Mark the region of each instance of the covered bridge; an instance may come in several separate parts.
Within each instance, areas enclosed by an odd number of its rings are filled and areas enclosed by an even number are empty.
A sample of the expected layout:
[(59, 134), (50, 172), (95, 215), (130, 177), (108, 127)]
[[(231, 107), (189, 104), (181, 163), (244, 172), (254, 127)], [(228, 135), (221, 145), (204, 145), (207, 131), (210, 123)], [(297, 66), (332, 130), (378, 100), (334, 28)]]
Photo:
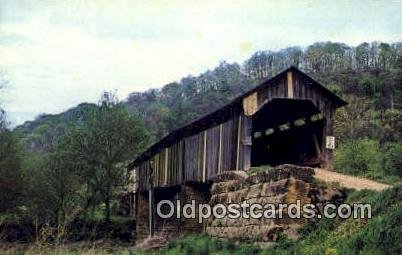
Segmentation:
[[(139, 192), (148, 190), (149, 177), (153, 178), (152, 182), (155, 188), (180, 186), (185, 183), (204, 183), (210, 181), (216, 174), (230, 170), (247, 170), (251, 167), (263, 165), (276, 165), (286, 163), (314, 166), (331, 166), (333, 144), (334, 140), (333, 131), (334, 114), (336, 109), (347, 103), (307, 75), (294, 67), (290, 67), (276, 76), (263, 82), (253, 89), (235, 99), (227, 105), (198, 119), (193, 122), (174, 131), (156, 143), (129, 165), (129, 170), (135, 170)], [(153, 164), (153, 173), (150, 172), (151, 160)]]

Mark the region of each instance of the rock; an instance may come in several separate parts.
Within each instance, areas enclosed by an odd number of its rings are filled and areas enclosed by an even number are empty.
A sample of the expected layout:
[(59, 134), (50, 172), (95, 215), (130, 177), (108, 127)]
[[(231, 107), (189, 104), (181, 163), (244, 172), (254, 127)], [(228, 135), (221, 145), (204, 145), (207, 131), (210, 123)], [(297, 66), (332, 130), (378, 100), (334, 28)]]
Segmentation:
[[(227, 216), (222, 219), (212, 218), (205, 231), (210, 235), (219, 238), (223, 238), (236, 241), (259, 242), (263, 242), (267, 243), (277, 240), (280, 233), (286, 233), (292, 238), (297, 238), (297, 228), (305, 223), (305, 219), (292, 219), (286, 215), (287, 210), (284, 208), (278, 208), (278, 203), (295, 203), (298, 199), (302, 205), (311, 201), (311, 195), (320, 199), (324, 199), (338, 197), (340, 193), (327, 191), (315, 190), (311, 183), (314, 173), (314, 168), (291, 165), (287, 164), (268, 169), (249, 176), (240, 171), (231, 171), (225, 172), (217, 176), (211, 189), (212, 195), (210, 202), (212, 207), (218, 203), (227, 205), (233, 203), (240, 204), (245, 201), (250, 205), (255, 204), (265, 205), (271, 204), (276, 207), (264, 207), (267, 211), (266, 216), (272, 216), (277, 218), (268, 218), (262, 217), (257, 219), (247, 218), (231, 219)], [(278, 217), (281, 213), (283, 217)]]
[(314, 173), (314, 169), (310, 167), (305, 167), (288, 164), (283, 164), (285, 165), (280, 165), (262, 172), (260, 172), (250, 176), (246, 179), (246, 183), (250, 184), (254, 184), (266, 182), (272, 182), (289, 178), (291, 176), (296, 178), (307, 182), (311, 182), (313, 178)]
[(217, 183), (222, 182), (224, 182), (233, 180), (237, 180), (244, 181), (247, 177), (248, 179), (248, 174), (244, 171), (225, 171), (217, 175), (213, 178), (213, 182)]
[(244, 180), (231, 180), (229, 181), (214, 183), (211, 188), (211, 194), (214, 194), (225, 193), (237, 190), (241, 188), (243, 181)]
[(251, 186), (250, 185), (248, 193), (246, 197), (246, 199), (255, 198), (259, 197), (261, 193), (262, 184), (256, 184)]
[(260, 233), (262, 241), (266, 242), (270, 241), (274, 241), (278, 239), (279, 233), (281, 233), (283, 231), (283, 227), (279, 225), (273, 224), (271, 225), (262, 227)]
[(282, 180), (270, 183), (264, 183), (261, 192), (261, 196), (273, 196), (279, 194), (284, 193), (287, 191), (287, 187), (288, 179), (283, 179), (285, 180)]

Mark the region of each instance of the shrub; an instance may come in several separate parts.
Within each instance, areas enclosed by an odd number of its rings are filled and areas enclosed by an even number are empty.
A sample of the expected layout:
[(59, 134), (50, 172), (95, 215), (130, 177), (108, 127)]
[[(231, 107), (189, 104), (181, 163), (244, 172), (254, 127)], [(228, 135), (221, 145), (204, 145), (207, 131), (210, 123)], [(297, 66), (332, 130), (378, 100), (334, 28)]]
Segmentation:
[(381, 163), (383, 168), (386, 175), (393, 175), (395, 176), (402, 177), (402, 145), (397, 143), (390, 143), (385, 146), (385, 148)]
[(380, 181), (393, 184), (401, 180), (402, 176), (402, 159), (400, 155), (402, 155), (402, 145), (398, 143), (390, 143), (380, 146), (379, 142), (375, 140), (365, 139), (355, 140), (344, 143), (335, 151), (334, 166), (337, 171), (348, 174), (365, 176)]
[(259, 248), (254, 246), (245, 244), (241, 245), (236, 245), (232, 242), (227, 240), (221, 240), (212, 238), (205, 235), (199, 235), (195, 236), (190, 236), (173, 242), (169, 244), (168, 249), (164, 254), (192, 254), (197, 255), (220, 254), (236, 254), (240, 255), (244, 254), (257, 254), (260, 252)]
[(377, 141), (368, 139), (359, 140), (351, 141), (341, 145), (335, 152), (335, 156), (334, 165), (336, 170), (346, 173), (356, 175), (374, 175), (379, 173), (381, 160), (381, 155), (379, 143)]

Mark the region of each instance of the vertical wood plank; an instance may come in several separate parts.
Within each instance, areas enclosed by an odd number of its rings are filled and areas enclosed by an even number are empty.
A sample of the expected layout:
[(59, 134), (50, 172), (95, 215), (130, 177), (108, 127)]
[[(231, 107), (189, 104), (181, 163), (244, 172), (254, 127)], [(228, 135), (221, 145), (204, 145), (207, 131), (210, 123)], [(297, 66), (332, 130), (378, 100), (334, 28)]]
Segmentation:
[(219, 148), (218, 155), (219, 153), (218, 160), (218, 173), (221, 173), (221, 169), (222, 155), (222, 132), (223, 126), (221, 123), (219, 126)]
[(206, 129), (203, 133), (203, 160), (202, 171), (203, 175), (202, 173), (202, 179), (204, 183), (206, 180), (206, 152), (207, 136), (207, 131)]
[(165, 172), (165, 180), (164, 184), (167, 185), (168, 179), (168, 148), (165, 148), (165, 170), (164, 168)]
[(240, 148), (241, 132), (241, 121), (242, 123), (241, 115), (239, 115), (238, 120), (237, 137), (237, 143), (236, 160), (236, 170), (239, 170), (239, 166), (240, 152)]

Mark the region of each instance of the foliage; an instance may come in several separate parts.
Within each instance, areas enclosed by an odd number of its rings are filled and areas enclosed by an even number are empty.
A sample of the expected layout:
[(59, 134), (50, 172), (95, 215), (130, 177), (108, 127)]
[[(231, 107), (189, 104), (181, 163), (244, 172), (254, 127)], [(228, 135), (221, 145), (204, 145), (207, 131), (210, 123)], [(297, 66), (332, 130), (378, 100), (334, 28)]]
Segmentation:
[[(343, 118), (337, 121), (342, 128), (336, 130), (341, 140), (369, 137), (377, 139), (382, 143), (387, 141), (400, 142), (402, 128), (400, 103), (402, 98), (401, 90), (402, 82), (402, 50), (401, 43), (390, 44), (377, 42), (360, 44), (356, 48), (341, 43), (325, 42), (318, 42), (303, 49), (299, 47), (292, 47), (276, 51), (259, 51), (254, 54), (242, 64), (222, 62), (216, 67), (203, 73), (196, 77), (190, 76), (184, 78), (177, 82), (172, 82), (159, 89), (151, 89), (144, 92), (135, 92), (130, 94), (123, 104), (130, 114), (138, 117), (143, 120), (146, 127), (150, 132), (152, 136), (151, 142), (155, 142), (171, 131), (199, 117), (224, 105), (242, 93), (250, 89), (263, 80), (273, 76), (291, 65), (295, 66), (308, 73), (335, 93), (343, 97), (349, 103), (343, 112)], [(65, 132), (71, 123), (84, 120), (88, 114), (97, 105), (89, 104), (82, 104), (59, 115), (41, 115), (35, 121), (27, 122), (16, 129), (27, 147), (47, 152), (54, 145), (52, 137), (57, 137)]]
[(347, 143), (341, 145), (335, 152), (335, 157), (334, 166), (337, 170), (345, 173), (357, 175), (358, 174), (365, 174), (374, 173), (380, 169), (380, 147), (378, 142), (374, 140), (363, 139), (361, 140), (353, 140)]
[(22, 176), (20, 164), (19, 160), (19, 156), (20, 150), (17, 144), (14, 135), (10, 131), (5, 128), (0, 127), (0, 191), (0, 213), (8, 210), (13, 209), (21, 203), (22, 194), (21, 193), (22, 185), (21, 180)]
[(192, 254), (197, 255), (220, 254), (258, 254), (260, 249), (255, 246), (249, 245), (237, 245), (232, 242), (225, 240), (220, 240), (216, 239), (203, 235), (199, 235), (197, 236), (190, 236), (173, 242), (169, 244), (168, 249), (164, 254)]
[(258, 173), (267, 171), (271, 169), (273, 167), (269, 165), (263, 165), (261, 166), (255, 167), (251, 167), (248, 171), (248, 175), (253, 175)]
[[(20, 181), (22, 177), (20, 162), (20, 148), (17, 144), (16, 136), (8, 129), (5, 111), (0, 107), (0, 192), (0, 214), (14, 209), (21, 203), (22, 196), (21, 191), (22, 187), (22, 183)], [(3, 83), (0, 79), (0, 88), (2, 87)]]
[[(5, 128), (0, 134), (0, 142), (1, 200), (1, 211), (12, 211), (7, 218), (9, 222), (29, 222), (40, 229), (49, 229), (58, 237), (62, 238), (65, 234), (65, 229), (69, 224), (82, 215), (87, 216), (90, 209), (94, 211), (100, 208), (104, 208), (106, 221), (110, 222), (113, 206), (121, 193), (125, 178), (127, 161), (142, 151), (147, 143), (148, 133), (139, 119), (129, 115), (127, 111), (116, 99), (113, 94), (105, 93), (101, 99), (100, 105), (95, 107), (90, 106), (68, 123), (69, 128), (51, 138), (51, 142), (46, 150), (27, 148), (24, 152), (19, 152), (19, 144), (24, 145), (25, 140), (21, 136), (21, 128), (11, 132)], [(46, 134), (51, 130), (52, 122), (36, 126), (32, 132), (39, 134)], [(16, 137), (20, 138), (19, 143)]]
[(402, 178), (402, 145), (398, 143), (390, 143), (385, 146), (384, 151), (385, 151), (382, 157), (381, 165), (382, 165), (384, 172), (385, 175), (390, 176), (398, 176)]
[[(97, 195), (102, 199), (105, 205), (105, 216), (106, 220), (110, 220), (110, 213), (112, 200), (116, 194), (117, 189), (123, 187), (125, 174), (123, 163), (130, 159), (137, 153), (143, 150), (147, 142), (147, 133), (141, 122), (134, 117), (128, 115), (127, 111), (117, 101), (114, 95), (109, 93), (105, 93), (101, 100), (100, 106), (93, 110), (87, 120), (81, 124), (73, 128), (61, 139), (56, 160), (52, 160), (54, 166), (52, 170), (56, 172), (57, 181), (65, 179), (64, 173), (76, 174), (79, 179), (86, 190), (84, 211), (93, 203)], [(58, 188), (65, 189), (64, 181), (63, 185)], [(61, 193), (60, 198), (65, 197)], [(61, 169), (63, 173), (57, 172)]]
[(342, 220), (338, 218), (334, 219), (324, 219), (312, 222), (303, 227), (301, 231), (302, 236), (299, 240), (295, 241), (286, 240), (278, 242), (275, 246), (265, 251), (264, 254), (397, 254), (402, 250), (401, 241), (402, 228), (399, 223), (402, 218), (402, 186), (399, 185), (391, 189), (386, 190), (380, 193), (365, 191), (356, 191), (348, 194), (348, 201), (351, 203), (355, 202), (370, 203), (372, 207), (372, 214), (373, 218), (371, 220), (351, 219)]
[[(99, 105), (84, 103), (58, 115), (42, 114), (33, 121), (29, 121), (11, 131), (8, 129), (4, 111), (0, 111), (0, 217), (16, 224), (27, 224), (38, 227), (48, 226), (61, 236), (65, 226), (78, 220), (90, 222), (99, 217), (100, 210), (104, 211), (103, 218), (114, 220), (117, 209), (113, 210), (122, 189), (126, 163), (140, 153), (151, 143), (161, 138), (174, 129), (225, 104), (262, 81), (293, 65), (306, 72), (348, 102), (347, 106), (336, 111), (334, 132), (337, 139), (337, 147), (335, 155), (335, 169), (346, 173), (365, 176), (393, 183), (400, 182), (402, 177), (401, 158), (402, 102), (402, 43), (363, 43), (355, 47), (333, 42), (319, 42), (304, 48), (292, 47), (276, 51), (258, 51), (242, 64), (222, 62), (216, 67), (197, 76), (189, 76), (156, 89), (133, 93), (123, 102), (118, 102), (112, 94), (105, 93)], [(396, 220), (400, 220), (400, 187), (377, 195), (366, 191), (350, 194), (350, 199), (369, 200), (375, 205), (376, 217), (368, 222), (348, 220), (323, 220), (310, 223), (303, 228), (301, 241), (293, 241), (283, 237), (279, 239), (278, 244), (267, 251), (271, 254), (304, 254), (380, 253), (393, 252), (398, 248), (396, 244), (400, 231)], [(176, 253), (247, 253), (257, 251), (252, 247), (235, 245), (229, 242), (211, 239), (203, 236), (185, 238), (172, 244), (166, 252)], [(384, 241), (389, 249), (377, 242)], [(380, 208), (394, 208), (388, 212)], [(68, 229), (73, 233), (78, 229)], [(262, 169), (253, 169), (256, 173)], [(127, 253), (138, 253), (131, 250)]]
[[(399, 254), (402, 249), (402, 228), (400, 225), (402, 218), (402, 186), (400, 185), (379, 193), (365, 190), (348, 192), (347, 203), (361, 202), (359, 203), (370, 203), (372, 207), (372, 219), (368, 220), (360, 219), (339, 219), (341, 218), (329, 219), (313, 220), (300, 230), (301, 237), (297, 240), (290, 240), (284, 235), (280, 237), (276, 243), (267, 248), (263, 249), (253, 245), (235, 243), (228, 241), (215, 239), (204, 235), (190, 236), (171, 242), (166, 249), (158, 252), (144, 252), (133, 249), (124, 248), (112, 251), (115, 254), (220, 254), (266, 254), (272, 255), (279, 254), (283, 255), (288, 254), (385, 254)], [(61, 249), (52, 252), (55, 254), (82, 254), (82, 251), (71, 249)], [(98, 254), (109, 254), (111, 250), (90, 250)]]
[(334, 166), (338, 171), (349, 174), (356, 175), (360, 175), (376, 179), (383, 180), (390, 179), (391, 176), (402, 178), (402, 166), (400, 157), (402, 150), (402, 145), (399, 143), (388, 143), (382, 146), (378, 141), (370, 139), (361, 139), (357, 140), (352, 140), (340, 145), (338, 149), (335, 151)]

